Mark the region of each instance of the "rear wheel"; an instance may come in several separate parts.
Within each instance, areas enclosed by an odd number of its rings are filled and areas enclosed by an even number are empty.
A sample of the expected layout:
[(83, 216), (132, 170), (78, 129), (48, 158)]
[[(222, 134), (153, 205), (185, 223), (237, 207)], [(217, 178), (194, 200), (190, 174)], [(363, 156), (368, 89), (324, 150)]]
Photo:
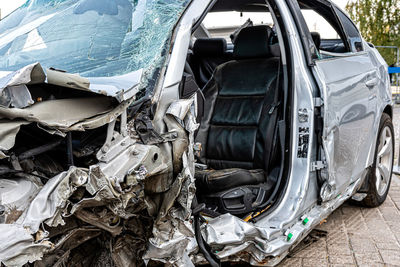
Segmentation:
[(362, 205), (368, 207), (376, 207), (382, 204), (386, 199), (389, 189), (392, 175), (392, 171), (394, 156), (394, 136), (393, 125), (390, 116), (384, 113), (381, 118), (379, 129), (378, 139), (376, 143), (376, 147), (374, 161), (369, 174), (369, 183), (367, 195), (361, 202)]

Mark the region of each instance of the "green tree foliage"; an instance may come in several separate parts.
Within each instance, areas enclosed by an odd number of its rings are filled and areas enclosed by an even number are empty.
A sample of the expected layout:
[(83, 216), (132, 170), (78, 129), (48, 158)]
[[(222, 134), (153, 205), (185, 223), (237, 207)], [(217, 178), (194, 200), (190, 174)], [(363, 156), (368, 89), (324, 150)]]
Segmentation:
[[(400, 0), (358, 0), (354, 1), (349, 1), (346, 8), (350, 16), (358, 26), (363, 37), (369, 42), (377, 46), (400, 46)], [(385, 59), (388, 65), (396, 63), (396, 49), (378, 48), (380, 52)]]

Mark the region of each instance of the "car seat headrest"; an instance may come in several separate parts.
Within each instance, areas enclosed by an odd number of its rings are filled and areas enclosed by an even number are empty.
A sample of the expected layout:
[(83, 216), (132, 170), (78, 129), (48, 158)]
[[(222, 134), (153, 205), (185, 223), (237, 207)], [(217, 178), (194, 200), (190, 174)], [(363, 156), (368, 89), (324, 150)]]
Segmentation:
[(193, 47), (193, 51), (194, 55), (199, 56), (220, 56), (224, 54), (226, 52), (227, 48), (227, 44), (225, 39), (223, 38), (198, 38), (195, 42)]
[(258, 25), (260, 26), (247, 27), (242, 29), (238, 35), (236, 39), (233, 56), (236, 59), (257, 58), (262, 57), (270, 57), (271, 53), (268, 41), (272, 33), (272, 29), (268, 26), (264, 25)]

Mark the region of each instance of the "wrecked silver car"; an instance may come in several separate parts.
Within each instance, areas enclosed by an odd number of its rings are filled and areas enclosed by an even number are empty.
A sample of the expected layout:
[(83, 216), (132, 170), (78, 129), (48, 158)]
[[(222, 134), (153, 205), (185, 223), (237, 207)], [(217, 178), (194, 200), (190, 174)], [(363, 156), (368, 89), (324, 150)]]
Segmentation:
[[(352, 22), (340, 9), (326, 0), (29, 0), (0, 23), (0, 262), (6, 266), (124, 266), (158, 265), (189, 266), (207, 264), (218, 267), (223, 261), (244, 262), (260, 266), (276, 265), (317, 225), (349, 198), (369, 207), (378, 206), (385, 200), (390, 185), (394, 146), (391, 94), (386, 64), (373, 45), (365, 42)], [(327, 39), (308, 25), (304, 16), (309, 11), (322, 17), (335, 32), (336, 39)], [(226, 17), (228, 13), (240, 17), (256, 14), (266, 20), (251, 20), (222, 27), (209, 25)]]

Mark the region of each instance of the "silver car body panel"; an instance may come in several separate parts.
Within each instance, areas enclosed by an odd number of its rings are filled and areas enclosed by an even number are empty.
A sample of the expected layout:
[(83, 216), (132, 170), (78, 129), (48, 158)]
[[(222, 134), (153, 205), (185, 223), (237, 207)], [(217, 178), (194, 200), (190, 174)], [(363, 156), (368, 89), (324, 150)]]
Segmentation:
[(313, 71), (322, 92), (324, 117), (323, 143), (328, 169), (328, 178), (321, 191), (321, 196), (323, 200), (331, 199), (340, 194), (351, 184), (360, 179), (364, 178), (365, 171), (372, 163), (381, 115), (386, 107), (392, 106), (390, 84), (388, 80), (387, 67), (380, 55), (365, 43), (363, 52), (355, 53), (337, 54), (335, 58), (317, 61)]
[(331, 198), (341, 193), (347, 188), (349, 184), (360, 178), (363, 171), (367, 165), (368, 156), (371, 146), (375, 146), (375, 142), (371, 142), (375, 137), (374, 133), (370, 130), (377, 119), (377, 115), (373, 109), (376, 105), (376, 87), (368, 88), (366, 82), (372, 79), (377, 80), (375, 66), (371, 64), (370, 56), (365, 52), (341, 57), (337, 57), (329, 59), (316, 61), (316, 70), (320, 75), (322, 81), (324, 108), (324, 126), (323, 139), (329, 173), (329, 185), (327, 189)]

